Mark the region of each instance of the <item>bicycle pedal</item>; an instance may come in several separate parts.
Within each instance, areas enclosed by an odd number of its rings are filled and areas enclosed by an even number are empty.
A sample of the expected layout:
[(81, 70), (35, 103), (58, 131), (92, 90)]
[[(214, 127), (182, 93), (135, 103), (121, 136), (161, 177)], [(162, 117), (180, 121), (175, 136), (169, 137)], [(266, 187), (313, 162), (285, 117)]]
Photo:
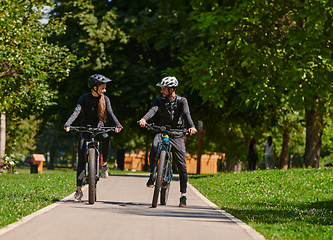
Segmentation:
[(178, 182), (180, 180), (179, 177), (173, 177), (172, 180)]

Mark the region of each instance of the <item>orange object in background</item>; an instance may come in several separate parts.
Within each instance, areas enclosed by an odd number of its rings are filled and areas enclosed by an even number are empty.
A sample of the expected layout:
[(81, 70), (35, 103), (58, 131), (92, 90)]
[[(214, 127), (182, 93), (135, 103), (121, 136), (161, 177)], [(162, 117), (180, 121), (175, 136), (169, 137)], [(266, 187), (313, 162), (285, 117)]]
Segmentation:
[(38, 166), (37, 170), (38, 168), (38, 173), (42, 174), (43, 167), (43, 163), (45, 160), (45, 156), (42, 154), (34, 154), (33, 153), (32, 158), (31, 160), (33, 165), (37, 165)]

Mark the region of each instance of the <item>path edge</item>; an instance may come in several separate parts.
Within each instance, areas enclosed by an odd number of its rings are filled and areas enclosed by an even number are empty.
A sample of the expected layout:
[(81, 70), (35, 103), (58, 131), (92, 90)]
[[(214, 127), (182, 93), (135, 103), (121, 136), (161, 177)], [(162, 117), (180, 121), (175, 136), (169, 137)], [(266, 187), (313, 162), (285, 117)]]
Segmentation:
[[(45, 207), (20, 219), (17, 221), (8, 225), (7, 225), (0, 229), (0, 236), (12, 230), (29, 221), (38, 216), (48, 212), (50, 211), (61, 204), (65, 203), (66, 202), (71, 199), (74, 199), (74, 196), (75, 192), (72, 193), (61, 200)], [(82, 188), (82, 189), (88, 186), (86, 184), (86, 186)]]
[(204, 196), (193, 186), (189, 183), (188, 182), (188, 187), (199, 197), (203, 200), (211, 207), (217, 211), (221, 214), (228, 218), (244, 229), (254, 240), (266, 240), (265, 237), (258, 232), (250, 226), (245, 223), (239, 219), (235, 217), (229, 213), (226, 212), (220, 208)]

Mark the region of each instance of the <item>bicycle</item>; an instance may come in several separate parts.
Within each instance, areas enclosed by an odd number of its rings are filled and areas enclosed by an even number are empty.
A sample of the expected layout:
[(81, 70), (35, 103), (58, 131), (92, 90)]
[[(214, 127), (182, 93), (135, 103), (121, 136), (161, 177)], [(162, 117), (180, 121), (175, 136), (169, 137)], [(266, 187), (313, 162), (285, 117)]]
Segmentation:
[(70, 126), (70, 131), (80, 132), (80, 137), (84, 138), (83, 137), (82, 133), (86, 133), (90, 134), (90, 139), (85, 139), (86, 148), (85, 155), (85, 182), (87, 182), (89, 186), (89, 195), (88, 193), (89, 204), (94, 204), (97, 199), (97, 182), (99, 181), (100, 173), (100, 165), (101, 155), (99, 149), (100, 142), (95, 141), (95, 138), (98, 134), (106, 132), (115, 131), (115, 127), (104, 127), (94, 128), (88, 125), (85, 127), (76, 127)]
[(159, 196), (159, 192), (161, 192), (160, 199), (160, 205), (166, 205), (169, 196), (170, 186), (171, 182), (174, 180), (173, 175), (172, 166), (173, 160), (173, 156), (171, 150), (172, 147), (169, 141), (169, 135), (174, 137), (176, 133), (180, 133), (188, 136), (188, 129), (171, 129), (171, 126), (158, 126), (153, 123), (150, 124), (146, 123), (145, 126), (146, 129), (156, 131), (162, 133), (163, 137), (162, 141), (158, 143), (157, 151), (156, 153), (154, 165), (153, 176), (152, 176), (155, 181), (153, 197), (152, 202), (152, 207), (155, 208), (157, 207), (158, 198)]

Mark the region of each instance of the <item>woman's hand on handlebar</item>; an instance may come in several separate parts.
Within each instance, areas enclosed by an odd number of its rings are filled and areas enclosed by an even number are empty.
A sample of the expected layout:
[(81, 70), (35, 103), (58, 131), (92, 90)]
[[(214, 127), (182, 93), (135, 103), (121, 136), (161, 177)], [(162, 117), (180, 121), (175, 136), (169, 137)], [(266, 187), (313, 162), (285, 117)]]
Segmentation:
[(197, 129), (193, 126), (194, 127), (189, 128), (189, 130), (188, 130), (190, 134), (191, 135), (197, 133)]
[(116, 126), (115, 131), (117, 133), (118, 133), (123, 129), (121, 128), (117, 128)]
[(145, 127), (146, 123), (146, 120), (142, 118), (139, 122), (140, 127)]

